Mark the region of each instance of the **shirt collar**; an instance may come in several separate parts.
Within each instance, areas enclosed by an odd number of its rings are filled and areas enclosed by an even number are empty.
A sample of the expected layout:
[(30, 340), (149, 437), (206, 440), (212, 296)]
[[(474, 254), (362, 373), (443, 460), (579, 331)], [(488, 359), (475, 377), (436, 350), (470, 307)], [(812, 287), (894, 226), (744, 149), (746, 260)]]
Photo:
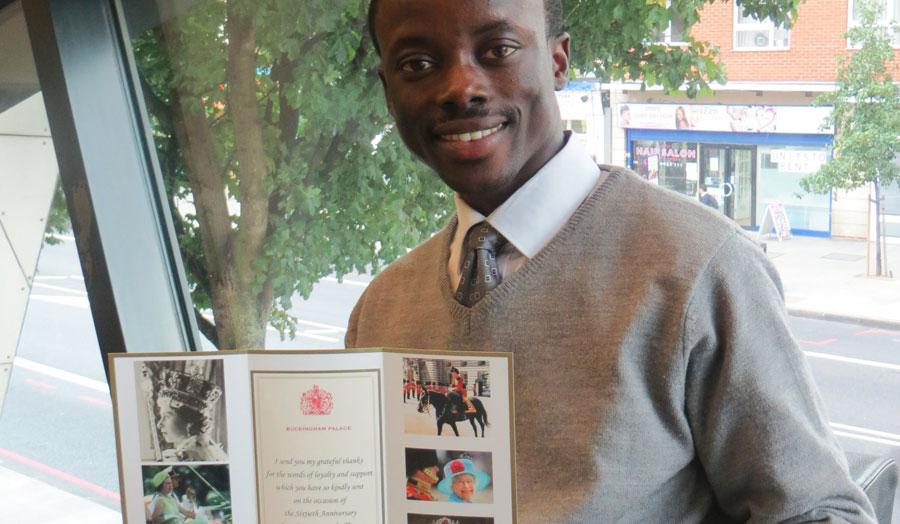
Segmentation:
[(528, 181), (487, 217), (472, 208), (456, 193), (455, 198), (458, 222), (451, 250), (452, 258), (458, 259), (467, 231), (476, 223), (486, 220), (520, 252), (531, 259), (557, 234), (599, 181), (601, 173), (599, 168), (581, 144), (568, 133), (564, 147), (553, 157)]

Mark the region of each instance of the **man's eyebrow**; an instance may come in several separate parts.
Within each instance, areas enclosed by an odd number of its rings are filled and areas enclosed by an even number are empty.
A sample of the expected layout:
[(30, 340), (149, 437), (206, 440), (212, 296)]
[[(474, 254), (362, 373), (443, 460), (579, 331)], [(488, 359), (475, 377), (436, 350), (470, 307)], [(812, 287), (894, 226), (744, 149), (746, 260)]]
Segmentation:
[(479, 35), (495, 31), (504, 30), (512, 30), (517, 27), (506, 19), (496, 20), (497, 21), (490, 22), (479, 27), (474, 31), (474, 34)]
[(429, 37), (418, 35), (402, 36), (390, 44), (390, 50), (402, 49), (410, 47), (422, 47), (428, 45), (429, 41)]

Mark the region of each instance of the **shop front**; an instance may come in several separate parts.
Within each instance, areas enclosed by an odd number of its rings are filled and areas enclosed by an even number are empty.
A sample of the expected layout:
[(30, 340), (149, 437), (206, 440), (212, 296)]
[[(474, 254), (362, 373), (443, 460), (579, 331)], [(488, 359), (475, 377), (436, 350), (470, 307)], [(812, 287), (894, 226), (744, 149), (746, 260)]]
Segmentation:
[(650, 182), (693, 198), (698, 198), (701, 186), (718, 202), (719, 210), (744, 228), (757, 230), (768, 205), (780, 203), (784, 205), (793, 233), (802, 235), (830, 236), (831, 196), (803, 194), (799, 182), (803, 177), (815, 172), (828, 158), (833, 132), (819, 129), (829, 109), (788, 106), (740, 106), (669, 104), (619, 104), (619, 126), (626, 130), (626, 158), (629, 166)]

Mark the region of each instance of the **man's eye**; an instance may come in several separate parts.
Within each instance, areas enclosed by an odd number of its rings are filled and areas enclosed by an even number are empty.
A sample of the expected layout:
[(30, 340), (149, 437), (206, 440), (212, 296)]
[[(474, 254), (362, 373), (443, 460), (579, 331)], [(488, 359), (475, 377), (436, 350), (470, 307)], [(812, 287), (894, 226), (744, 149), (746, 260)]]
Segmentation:
[(514, 53), (518, 49), (514, 47), (507, 45), (499, 45), (489, 49), (487, 53), (488, 57), (493, 58), (504, 58)]
[(412, 73), (422, 72), (430, 69), (434, 66), (430, 61), (423, 59), (414, 59), (410, 60), (407, 60), (401, 63), (399, 69), (405, 72), (414, 72)]

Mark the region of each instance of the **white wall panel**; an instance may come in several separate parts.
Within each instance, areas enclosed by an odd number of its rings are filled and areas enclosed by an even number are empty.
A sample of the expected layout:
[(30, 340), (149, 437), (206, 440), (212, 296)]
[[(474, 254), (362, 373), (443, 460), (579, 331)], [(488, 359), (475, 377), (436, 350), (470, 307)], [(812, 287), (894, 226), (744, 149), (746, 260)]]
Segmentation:
[(6, 391), (9, 374), (15, 354), (46, 226), (46, 222), (58, 174), (58, 168), (51, 140), (49, 136), (46, 116), (41, 95), (37, 94), (0, 114), (0, 293), (0, 388), (0, 409)]

